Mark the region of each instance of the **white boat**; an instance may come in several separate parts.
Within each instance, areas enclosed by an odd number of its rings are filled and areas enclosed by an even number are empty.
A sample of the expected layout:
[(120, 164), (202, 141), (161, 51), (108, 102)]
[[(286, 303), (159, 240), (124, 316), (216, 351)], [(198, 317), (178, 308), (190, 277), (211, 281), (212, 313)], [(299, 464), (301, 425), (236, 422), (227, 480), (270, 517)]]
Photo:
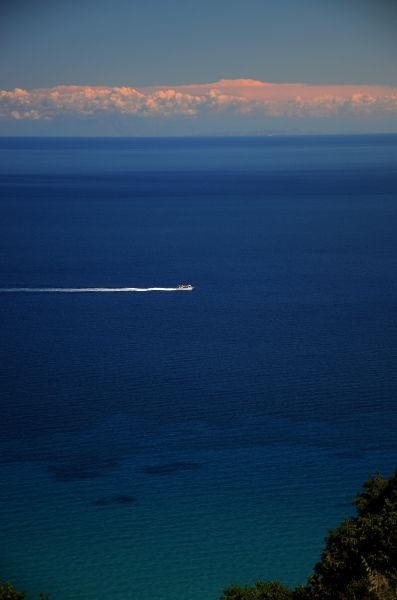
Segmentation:
[(193, 286), (190, 284), (184, 283), (176, 286), (177, 291), (178, 290), (185, 291), (189, 291), (193, 290)]

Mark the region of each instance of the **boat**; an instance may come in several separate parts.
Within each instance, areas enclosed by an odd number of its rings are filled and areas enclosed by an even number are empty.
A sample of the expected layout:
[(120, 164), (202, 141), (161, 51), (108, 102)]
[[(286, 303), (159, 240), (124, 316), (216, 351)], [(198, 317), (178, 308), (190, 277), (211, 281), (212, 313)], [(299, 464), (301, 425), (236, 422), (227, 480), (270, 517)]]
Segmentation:
[(187, 291), (193, 290), (193, 286), (192, 285), (187, 283), (183, 283), (176, 286), (177, 291), (178, 290), (182, 290)]

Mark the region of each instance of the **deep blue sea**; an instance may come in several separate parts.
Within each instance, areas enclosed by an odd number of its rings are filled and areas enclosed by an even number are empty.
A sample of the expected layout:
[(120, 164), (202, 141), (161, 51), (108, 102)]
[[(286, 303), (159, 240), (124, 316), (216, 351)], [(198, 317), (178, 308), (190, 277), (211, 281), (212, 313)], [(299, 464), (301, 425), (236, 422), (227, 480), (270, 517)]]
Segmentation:
[(350, 502), (366, 478), (378, 471), (389, 476), (397, 465), (397, 136), (260, 137), (256, 138), (92, 139), (0, 139), (0, 287), (171, 287), (185, 281), (196, 286), (192, 292), (108, 293), (0, 293), (1, 358), (0, 481), (0, 576), (33, 595), (43, 590), (56, 600), (217, 600), (223, 588), (234, 582), (251, 583), (258, 578), (283, 580), (287, 584), (304, 583), (320, 554), (326, 532), (353, 511)]

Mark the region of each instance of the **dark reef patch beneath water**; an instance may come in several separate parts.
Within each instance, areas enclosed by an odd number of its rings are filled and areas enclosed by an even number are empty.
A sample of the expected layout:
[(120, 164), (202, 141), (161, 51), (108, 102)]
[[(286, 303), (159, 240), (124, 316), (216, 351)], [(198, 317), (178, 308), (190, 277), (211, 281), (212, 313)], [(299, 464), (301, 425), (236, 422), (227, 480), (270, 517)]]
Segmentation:
[(133, 504), (137, 501), (136, 497), (128, 495), (120, 494), (111, 496), (98, 498), (91, 501), (90, 503), (92, 506), (99, 507), (125, 506), (128, 506)]

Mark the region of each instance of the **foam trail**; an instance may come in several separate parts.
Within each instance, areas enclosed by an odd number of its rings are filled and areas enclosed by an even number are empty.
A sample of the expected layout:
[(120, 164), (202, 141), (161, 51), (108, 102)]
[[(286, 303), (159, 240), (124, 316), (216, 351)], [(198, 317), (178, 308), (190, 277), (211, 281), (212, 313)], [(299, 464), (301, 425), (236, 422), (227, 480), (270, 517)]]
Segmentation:
[(25, 287), (27, 288), (20, 287), (22, 288), (0, 288), (0, 293), (77, 293), (118, 293), (141, 292), (164, 291), (162, 292), (185, 291), (178, 288), (163, 288), (159, 287), (145, 288), (72, 288), (33, 288)]

